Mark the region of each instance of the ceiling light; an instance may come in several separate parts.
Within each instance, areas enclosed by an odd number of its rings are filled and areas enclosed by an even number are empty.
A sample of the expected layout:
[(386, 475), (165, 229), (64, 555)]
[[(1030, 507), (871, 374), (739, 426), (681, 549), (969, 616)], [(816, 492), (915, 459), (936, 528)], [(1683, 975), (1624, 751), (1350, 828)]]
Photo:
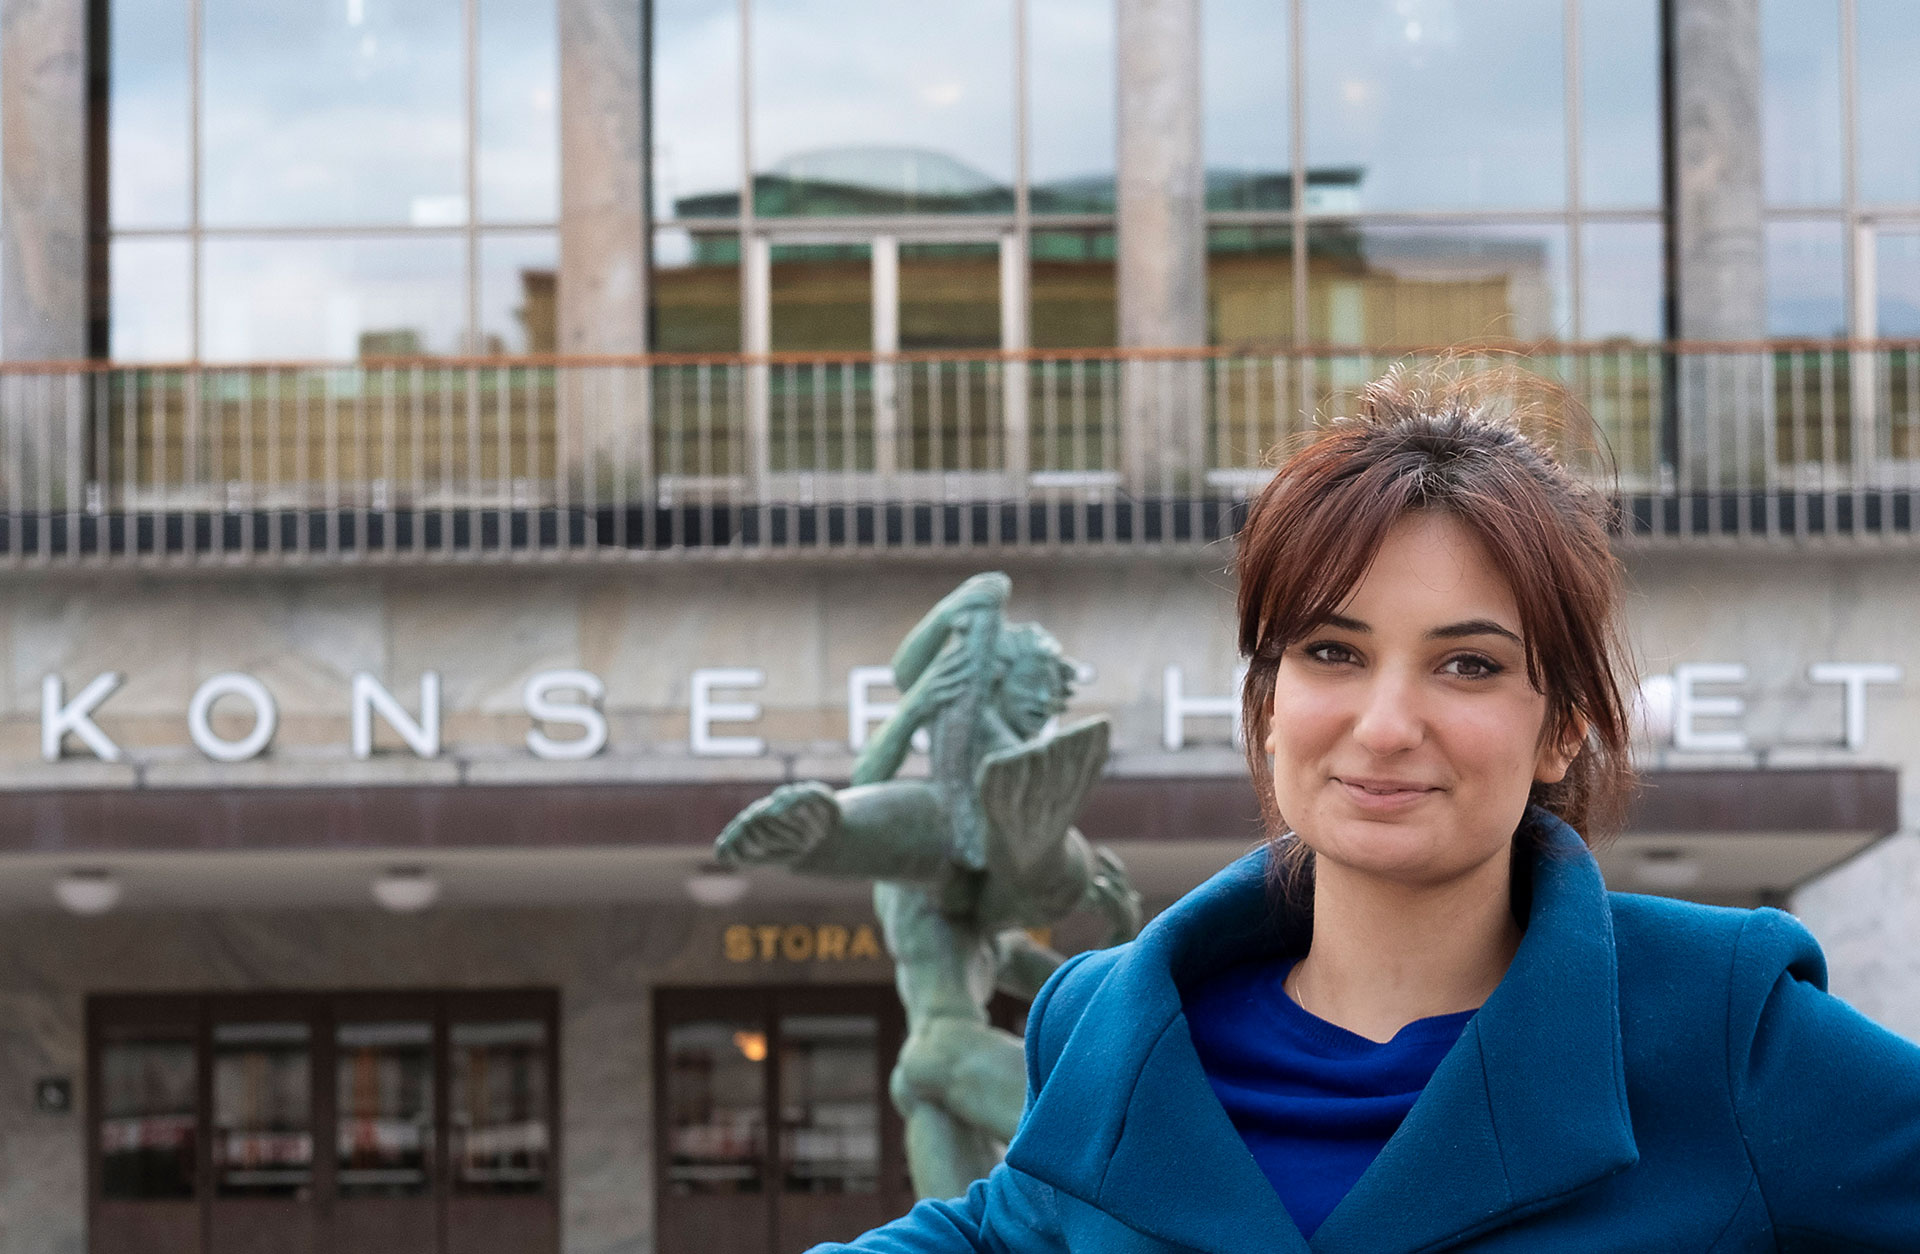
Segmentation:
[(1679, 848), (1655, 848), (1642, 851), (1634, 864), (1635, 877), (1641, 886), (1661, 892), (1676, 892), (1696, 886), (1703, 876), (1704, 868), (1699, 859)]
[(703, 865), (686, 880), (685, 887), (690, 898), (700, 906), (708, 908), (723, 908), (737, 904), (748, 893), (749, 881), (740, 872), (715, 864), (709, 863)]
[(95, 868), (71, 870), (58, 878), (53, 885), (54, 895), (61, 906), (77, 915), (90, 916), (102, 914), (114, 908), (122, 898), (123, 885), (108, 870)]
[(430, 907), (440, 898), (442, 883), (424, 867), (391, 867), (374, 878), (372, 885), (372, 895), (383, 908), (396, 913), (414, 913)]

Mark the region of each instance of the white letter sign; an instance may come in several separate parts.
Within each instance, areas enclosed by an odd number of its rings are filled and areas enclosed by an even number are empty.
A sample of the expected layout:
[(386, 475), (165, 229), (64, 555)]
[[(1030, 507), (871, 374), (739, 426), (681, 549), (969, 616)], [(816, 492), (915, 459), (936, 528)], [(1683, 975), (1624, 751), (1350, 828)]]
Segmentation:
[(1695, 727), (1698, 718), (1737, 718), (1745, 712), (1744, 699), (1732, 696), (1709, 697), (1696, 694), (1696, 684), (1740, 684), (1747, 681), (1747, 666), (1736, 663), (1697, 663), (1676, 665), (1674, 669), (1673, 720), (1673, 745), (1678, 750), (1711, 752), (1741, 752), (1747, 748), (1747, 737), (1742, 730), (1704, 731)]
[(1891, 664), (1853, 663), (1819, 663), (1809, 666), (1808, 679), (1812, 683), (1841, 685), (1843, 693), (1843, 743), (1850, 751), (1864, 748), (1866, 736), (1866, 685), (1871, 684), (1891, 685), (1901, 683), (1903, 676), (1902, 667)]
[(353, 675), (350, 714), (351, 751), (361, 761), (370, 758), (373, 751), (373, 716), (376, 711), (401, 737), (419, 757), (430, 759), (437, 757), (440, 750), (440, 682), (437, 672), (426, 671), (420, 681), (421, 714), (418, 721), (409, 716), (394, 697), (372, 675), (362, 672)]
[[(608, 739), (608, 721), (596, 705), (605, 695), (604, 685), (598, 677), (584, 670), (558, 670), (537, 673), (528, 679), (523, 690), (523, 701), (527, 712), (535, 721), (575, 725), (583, 729), (583, 735), (571, 739), (559, 740), (549, 737), (538, 727), (529, 730), (525, 739), (529, 750), (543, 760), (581, 760), (592, 757), (604, 748)], [(577, 691), (585, 700), (581, 703), (555, 700), (551, 693)]]
[[(251, 759), (263, 752), (273, 737), (277, 724), (277, 707), (269, 691), (254, 677), (239, 673), (223, 673), (210, 678), (197, 689), (191, 700), (188, 712), (188, 730), (193, 743), (207, 756), (218, 761), (237, 762)], [(210, 717), (214, 705), (224, 696), (239, 697), (253, 706), (254, 726), (246, 736), (236, 741), (229, 741), (217, 735), (211, 727)]]
[(91, 714), (124, 680), (118, 672), (107, 672), (98, 676), (71, 701), (63, 704), (63, 682), (57, 674), (43, 676), (42, 693), (41, 741), (43, 759), (51, 763), (60, 759), (65, 736), (70, 733), (79, 738), (101, 761), (118, 762), (122, 756), (119, 747), (92, 721)]
[(693, 671), (691, 682), (690, 718), (691, 726), (690, 748), (693, 755), (716, 757), (752, 757), (764, 752), (765, 742), (758, 737), (714, 736), (711, 729), (714, 722), (746, 722), (758, 719), (761, 713), (759, 704), (751, 702), (717, 702), (712, 699), (713, 690), (723, 688), (738, 689), (760, 687), (765, 681), (765, 672), (757, 668), (712, 668)]
[(1246, 668), (1236, 668), (1233, 684), (1235, 694), (1222, 697), (1188, 697), (1184, 695), (1183, 672), (1179, 665), (1168, 665), (1163, 672), (1163, 746), (1170, 751), (1182, 749), (1185, 743), (1184, 721), (1192, 717), (1211, 717), (1230, 718), (1233, 722), (1233, 741), (1236, 746), (1242, 742), (1242, 706), (1239, 694), (1244, 684)]

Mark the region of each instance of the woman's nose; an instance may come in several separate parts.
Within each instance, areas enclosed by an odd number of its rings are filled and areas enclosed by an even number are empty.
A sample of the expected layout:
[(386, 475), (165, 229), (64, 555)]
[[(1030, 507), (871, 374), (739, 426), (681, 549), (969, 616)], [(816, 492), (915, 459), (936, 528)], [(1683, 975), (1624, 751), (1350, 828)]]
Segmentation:
[(1357, 743), (1376, 756), (1386, 756), (1416, 747), (1424, 740), (1424, 720), (1420, 710), (1414, 684), (1389, 670), (1375, 671), (1366, 685), (1352, 734)]

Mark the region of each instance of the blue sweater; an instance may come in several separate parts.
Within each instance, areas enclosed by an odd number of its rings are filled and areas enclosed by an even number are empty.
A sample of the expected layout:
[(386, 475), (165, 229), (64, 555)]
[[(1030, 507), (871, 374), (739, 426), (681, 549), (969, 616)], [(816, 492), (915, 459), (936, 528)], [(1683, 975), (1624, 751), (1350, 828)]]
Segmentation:
[(1209, 1088), (1192, 1043), (1177, 989), (1236, 962), (1303, 949), (1304, 925), (1269, 894), (1265, 850), (1244, 857), (1155, 919), (1133, 943), (1075, 957), (1044, 987), (1027, 1020), (1028, 1106), (1005, 1163), (960, 1199), (928, 1202), (844, 1248), (924, 1254), (1183, 1254), (1193, 1251), (1293, 1254), (1399, 1254), (1443, 1250), (1572, 1254), (1629, 1251), (1920, 1251), (1920, 1051), (1824, 992), (1824, 961), (1810, 936), (1784, 913), (1714, 908), (1609, 892), (1577, 835), (1549, 815), (1531, 813), (1546, 848), (1530, 856), (1532, 890), (1525, 936), (1507, 974), (1434, 1073), (1406, 1120), (1309, 1242), (1298, 1230)]
[(1472, 1010), (1410, 1022), (1388, 1042), (1376, 1042), (1314, 1016), (1294, 1002), (1283, 986), (1294, 959), (1245, 962), (1215, 974), (1182, 997), (1197, 1057), (1220, 1104), (1303, 1235), (1310, 1237), (1389, 1141), (1472, 1016)]

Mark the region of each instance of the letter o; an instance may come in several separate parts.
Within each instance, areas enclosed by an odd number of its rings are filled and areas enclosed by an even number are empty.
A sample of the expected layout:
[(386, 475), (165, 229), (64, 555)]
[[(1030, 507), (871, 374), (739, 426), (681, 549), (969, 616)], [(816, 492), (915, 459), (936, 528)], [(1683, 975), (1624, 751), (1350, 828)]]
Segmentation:
[[(222, 762), (240, 762), (256, 757), (269, 745), (277, 726), (277, 709), (271, 694), (264, 685), (250, 675), (229, 672), (216, 675), (206, 681), (196, 690), (188, 710), (189, 734), (195, 745), (208, 757)], [(255, 717), (254, 728), (241, 740), (231, 741), (219, 737), (210, 726), (211, 711), (216, 702), (225, 696), (237, 696), (253, 706)]]

